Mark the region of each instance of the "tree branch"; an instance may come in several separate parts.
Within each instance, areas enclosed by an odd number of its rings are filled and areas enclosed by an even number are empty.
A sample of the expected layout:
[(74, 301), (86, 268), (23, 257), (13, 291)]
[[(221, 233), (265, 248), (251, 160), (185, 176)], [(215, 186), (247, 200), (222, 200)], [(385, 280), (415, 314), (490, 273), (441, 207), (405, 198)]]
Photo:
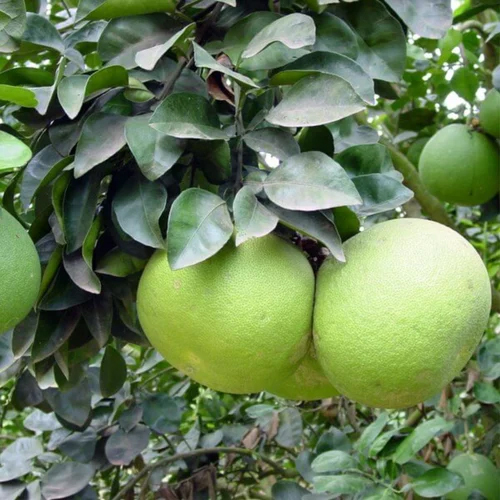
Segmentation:
[(157, 468), (164, 466), (177, 461), (212, 453), (218, 453), (233, 454), (252, 457), (262, 461), (271, 467), (275, 472), (281, 476), (288, 478), (296, 477), (299, 474), (294, 470), (283, 469), (278, 463), (263, 455), (259, 455), (253, 450), (241, 448), (223, 447), (210, 448), (194, 450), (190, 452), (177, 454), (172, 456), (163, 458), (156, 462), (145, 467), (136, 475), (129, 480), (125, 485), (111, 500), (119, 500), (124, 497), (127, 493), (133, 489), (136, 483)]

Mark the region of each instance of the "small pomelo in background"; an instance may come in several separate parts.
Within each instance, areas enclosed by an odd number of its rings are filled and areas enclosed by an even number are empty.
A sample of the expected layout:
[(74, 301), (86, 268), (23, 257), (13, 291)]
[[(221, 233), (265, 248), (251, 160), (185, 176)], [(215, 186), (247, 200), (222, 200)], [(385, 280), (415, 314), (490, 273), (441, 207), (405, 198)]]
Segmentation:
[(435, 134), (424, 147), (419, 160), (419, 170), (421, 178), (428, 190), (441, 201), (467, 206), (480, 205), (490, 200), (499, 191), (500, 175), (500, 156), (498, 147), (492, 139), (481, 133), (470, 129), (466, 125), (458, 124), (453, 124), (445, 127)]
[(417, 139), (412, 143), (407, 152), (407, 157), (410, 162), (417, 168), (419, 164), (420, 157), (425, 146), (431, 138), (428, 137), (422, 137)]
[(0, 208), (0, 334), (18, 325), (29, 312), (36, 300), (39, 291), (41, 276), (40, 263), (36, 249), (29, 235), (18, 221), (6, 211)]
[(316, 351), (325, 375), (338, 391), (349, 398), (373, 407), (402, 408), (417, 404), (435, 395), (460, 372), (474, 351), (488, 322), (491, 304), (491, 289), (487, 270), (475, 249), (458, 233), (442, 225), (422, 219), (397, 219), (378, 224), (348, 240), (344, 247), (347, 263), (343, 264), (331, 259), (325, 261), (319, 270), (314, 317), (314, 330)]
[(280, 380), (276, 379), (266, 387), (267, 391), (280, 397), (292, 400), (309, 401), (323, 399), (333, 397), (339, 395), (338, 391), (330, 384), (316, 358), (314, 348), (311, 348), (296, 370), (292, 375)]
[(272, 234), (245, 243), (238, 247), (231, 241), (216, 255), (199, 264), (176, 271), (170, 269), (166, 252), (157, 251), (146, 267), (139, 284), (137, 303), (140, 322), (151, 343), (172, 365), (200, 383), (218, 391), (233, 393), (248, 393), (261, 391), (274, 379), (291, 376), (306, 353), (310, 338), (314, 292), (314, 274), (307, 259), (298, 248)]
[(486, 96), (485, 100), (481, 103), (479, 116), (480, 124), (484, 131), (499, 139), (500, 137), (500, 93), (495, 89), (491, 89)]
[(450, 493), (445, 497), (449, 500), (467, 500), (474, 490), (478, 492), (488, 500), (500, 500), (500, 472), (490, 460), (486, 456), (478, 454), (462, 454), (453, 458), (448, 466), (449, 470), (462, 476), (465, 482), (464, 486)]

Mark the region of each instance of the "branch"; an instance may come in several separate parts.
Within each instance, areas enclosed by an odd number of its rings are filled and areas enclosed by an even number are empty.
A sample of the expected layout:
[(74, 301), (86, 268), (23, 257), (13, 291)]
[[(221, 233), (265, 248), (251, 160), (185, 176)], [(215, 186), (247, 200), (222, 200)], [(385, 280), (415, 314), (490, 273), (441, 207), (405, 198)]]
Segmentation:
[(145, 467), (136, 475), (129, 480), (125, 485), (111, 500), (119, 500), (124, 497), (127, 493), (133, 489), (136, 483), (157, 468), (164, 466), (177, 461), (212, 453), (219, 453), (234, 454), (256, 458), (267, 464), (281, 476), (289, 478), (295, 477), (298, 475), (297, 471), (284, 469), (277, 463), (271, 459), (265, 456), (259, 455), (253, 450), (241, 448), (223, 447), (210, 448), (194, 450), (190, 452), (182, 453), (161, 459), (158, 461)]
[[(459, 232), (457, 227), (452, 219), (446, 211), (443, 205), (437, 198), (430, 194), (422, 182), (417, 170), (404, 154), (399, 151), (395, 146), (385, 139), (379, 141), (388, 148), (395, 168), (403, 174), (405, 180), (405, 184), (414, 192), (416, 199), (430, 218), (435, 221), (445, 225)], [(491, 310), (500, 314), (500, 292), (495, 289), (492, 284), (492, 306)]]

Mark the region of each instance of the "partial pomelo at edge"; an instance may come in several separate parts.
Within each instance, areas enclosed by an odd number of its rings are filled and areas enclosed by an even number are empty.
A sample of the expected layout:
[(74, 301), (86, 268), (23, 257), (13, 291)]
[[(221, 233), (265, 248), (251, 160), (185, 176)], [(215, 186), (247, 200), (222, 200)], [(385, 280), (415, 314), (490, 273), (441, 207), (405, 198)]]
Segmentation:
[(422, 181), (429, 191), (441, 201), (466, 206), (480, 205), (490, 200), (498, 193), (500, 181), (500, 153), (497, 144), (489, 137), (462, 124), (452, 124), (441, 129), (425, 145), (419, 159), (419, 171)]
[(347, 263), (343, 264), (328, 258), (319, 270), (314, 317), (315, 343), (319, 361), (327, 378), (346, 397), (372, 407), (403, 408), (417, 404), (435, 395), (460, 372), (474, 351), (487, 325), (491, 304), (491, 289), (487, 271), (475, 249), (458, 233), (437, 223), (420, 219), (398, 219), (378, 224), (348, 240), (344, 247)]
[(41, 278), (41, 268), (36, 248), (28, 234), (19, 222), (5, 210), (0, 208), (0, 333), (4, 333), (14, 327), (23, 320), (35, 303), (39, 290)]
[(453, 458), (447, 468), (451, 471), (456, 473), (462, 476), (465, 483), (463, 486), (445, 496), (447, 500), (467, 500), (470, 494), (475, 490), (479, 491), (487, 500), (500, 500), (500, 471), (486, 456), (474, 453), (464, 453)]
[(309, 351), (293, 374), (283, 379), (276, 379), (269, 383), (265, 390), (277, 396), (287, 399), (301, 401), (310, 401), (334, 397), (339, 395), (338, 391), (333, 387), (324, 374), (322, 369), (316, 357), (315, 351), (312, 345)]
[(500, 138), (500, 92), (495, 89), (491, 89), (487, 94), (484, 101), (481, 103), (479, 115), (480, 125), (485, 132), (497, 138)]
[(166, 252), (158, 250), (148, 263), (140, 280), (137, 301), (138, 315), (144, 331), (154, 347), (175, 367), (196, 381), (215, 390), (232, 393), (248, 393), (262, 391), (271, 379), (291, 376), (305, 355), (311, 333), (314, 292), (314, 274), (307, 259), (298, 248), (273, 235), (248, 241), (236, 248), (232, 240), (219, 253), (200, 264), (176, 271), (170, 269)]

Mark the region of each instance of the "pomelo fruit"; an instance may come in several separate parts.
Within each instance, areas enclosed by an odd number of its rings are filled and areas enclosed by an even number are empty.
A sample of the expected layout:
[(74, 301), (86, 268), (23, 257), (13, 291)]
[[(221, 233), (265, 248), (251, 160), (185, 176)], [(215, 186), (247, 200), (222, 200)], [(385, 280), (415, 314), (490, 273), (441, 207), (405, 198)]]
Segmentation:
[(36, 249), (31, 239), (20, 223), (6, 211), (0, 208), (0, 334), (12, 328), (22, 321), (29, 312), (36, 300), (39, 291), (41, 276), (40, 263)]
[(500, 500), (500, 472), (490, 460), (486, 456), (478, 454), (462, 454), (453, 458), (448, 466), (449, 470), (462, 476), (465, 482), (464, 486), (448, 494), (446, 498), (450, 500), (467, 500), (471, 493), (476, 490), (488, 500)]
[(234, 393), (249, 393), (264, 390), (271, 380), (291, 376), (306, 353), (311, 334), (314, 291), (314, 274), (306, 257), (295, 247), (273, 234), (243, 243), (239, 248), (231, 241), (216, 255), (197, 265), (176, 271), (170, 269), (166, 252), (157, 251), (146, 267), (139, 284), (137, 302), (139, 320), (152, 345), (175, 367), (200, 383), (218, 391)]
[(314, 338), (319, 361), (328, 379), (341, 394), (366, 405), (387, 408), (405, 408), (421, 402), (435, 395), (458, 374), (473, 353), (487, 324), (491, 305), (491, 288), (486, 268), (474, 248), (458, 233), (440, 224), (422, 219), (397, 219), (378, 224), (348, 240), (344, 247), (347, 264), (328, 258), (319, 269), (314, 316)]
[(500, 138), (500, 93), (495, 89), (491, 89), (487, 94), (485, 99), (480, 106), (479, 120), (482, 128), (486, 132), (497, 138)]
[(488, 201), (498, 192), (500, 179), (500, 156), (498, 148), (494, 141), (482, 133), (469, 129), (466, 125), (458, 124), (453, 124), (443, 128), (432, 137), (425, 146), (421, 154), (419, 162), (419, 169), (422, 181), (431, 193), (442, 201), (467, 206), (479, 205)]
[(283, 379), (276, 379), (267, 385), (266, 390), (280, 397), (292, 400), (309, 401), (333, 397), (339, 394), (337, 390), (330, 384), (317, 360), (314, 348), (312, 346), (309, 351), (293, 374)]

